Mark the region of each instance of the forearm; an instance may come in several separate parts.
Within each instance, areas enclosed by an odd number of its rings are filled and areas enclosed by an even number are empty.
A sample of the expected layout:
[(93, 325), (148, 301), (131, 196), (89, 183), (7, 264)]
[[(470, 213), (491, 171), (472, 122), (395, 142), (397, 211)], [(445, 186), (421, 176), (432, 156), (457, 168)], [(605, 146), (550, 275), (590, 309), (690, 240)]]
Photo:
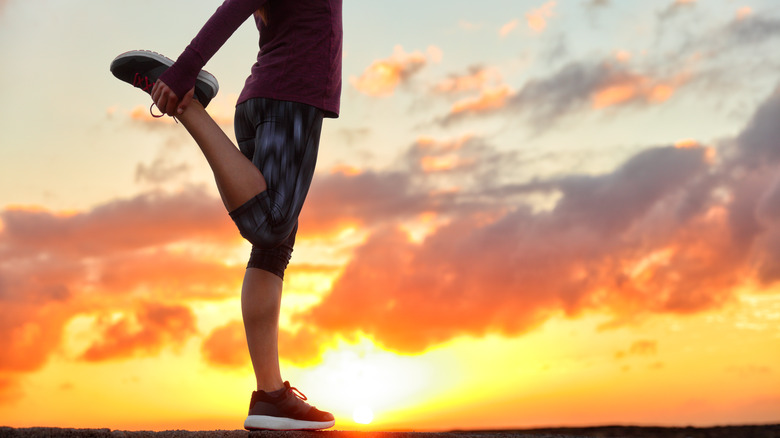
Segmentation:
[(267, 0), (226, 0), (221, 4), (192, 41), (178, 58), (174, 65), (161, 75), (160, 80), (169, 86), (180, 99), (194, 86), (197, 75), (205, 65), (224, 44), (237, 29), (257, 10), (264, 6)]

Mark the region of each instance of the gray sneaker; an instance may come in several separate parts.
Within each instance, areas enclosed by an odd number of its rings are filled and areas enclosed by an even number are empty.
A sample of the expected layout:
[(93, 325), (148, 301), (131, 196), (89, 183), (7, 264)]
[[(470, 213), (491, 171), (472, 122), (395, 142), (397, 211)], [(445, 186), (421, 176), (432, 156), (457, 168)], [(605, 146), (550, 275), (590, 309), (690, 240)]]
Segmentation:
[(274, 397), (263, 391), (254, 391), (251, 398), (249, 412), (244, 424), (245, 429), (250, 430), (318, 430), (333, 427), (335, 423), (333, 415), (327, 412), (321, 411), (305, 402), (306, 396), (295, 388), (290, 386), (289, 382), (284, 382), (285, 390), (281, 395)]
[[(110, 65), (110, 71), (119, 79), (141, 89), (147, 93), (151, 94), (152, 87), (162, 73), (175, 63), (170, 59), (155, 52), (143, 50), (136, 50), (123, 53), (116, 57)], [(205, 108), (214, 97), (218, 92), (219, 87), (216, 77), (202, 69), (197, 76), (195, 87), (195, 97)]]

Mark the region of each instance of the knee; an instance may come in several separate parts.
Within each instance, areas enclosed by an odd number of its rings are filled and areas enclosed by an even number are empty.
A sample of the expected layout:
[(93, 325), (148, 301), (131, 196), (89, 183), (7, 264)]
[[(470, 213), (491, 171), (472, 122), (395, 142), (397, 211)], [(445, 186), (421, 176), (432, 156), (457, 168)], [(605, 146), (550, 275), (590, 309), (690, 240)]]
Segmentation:
[(284, 242), (288, 237), (297, 223), (295, 220), (291, 221), (280, 218), (279, 212), (275, 212), (265, 191), (263, 192), (235, 210), (229, 213), (241, 235), (255, 247), (269, 249), (275, 248)]
[(239, 224), (238, 227), (240, 234), (255, 247), (267, 249), (274, 249), (281, 245), (289, 234), (286, 235), (271, 229), (267, 226), (256, 227), (252, 226), (243, 226)]

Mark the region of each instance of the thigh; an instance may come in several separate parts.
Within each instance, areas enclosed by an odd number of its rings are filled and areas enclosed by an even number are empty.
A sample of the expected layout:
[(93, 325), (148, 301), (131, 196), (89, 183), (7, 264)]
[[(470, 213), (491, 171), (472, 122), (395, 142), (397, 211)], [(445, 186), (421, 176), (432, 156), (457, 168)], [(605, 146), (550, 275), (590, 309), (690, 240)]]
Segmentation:
[[(240, 150), (262, 172), (268, 187), (268, 194), (272, 204), (275, 216), (280, 215), (287, 220), (297, 217), (308, 192), (315, 169), (318, 152), (323, 116), (319, 109), (299, 103), (269, 99), (251, 99), (237, 107), (236, 134)], [(275, 221), (283, 218), (274, 218)]]

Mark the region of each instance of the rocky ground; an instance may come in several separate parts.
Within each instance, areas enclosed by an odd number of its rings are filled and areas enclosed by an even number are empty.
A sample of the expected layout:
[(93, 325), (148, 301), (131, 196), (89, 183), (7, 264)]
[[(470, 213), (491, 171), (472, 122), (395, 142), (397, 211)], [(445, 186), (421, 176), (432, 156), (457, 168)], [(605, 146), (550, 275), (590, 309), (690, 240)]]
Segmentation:
[(429, 433), (415, 432), (359, 432), (334, 430), (317, 432), (277, 432), (267, 431), (249, 432), (241, 430), (187, 431), (180, 430), (162, 431), (126, 431), (106, 429), (25, 428), (0, 427), (0, 438), (195, 438), (597, 438), (615, 438), (619, 437), (636, 438), (662, 437), (669, 438), (780, 438), (780, 425), (759, 425), (755, 426), (732, 426), (701, 428), (678, 428), (622, 426), (520, 430), (480, 431), (460, 431)]

